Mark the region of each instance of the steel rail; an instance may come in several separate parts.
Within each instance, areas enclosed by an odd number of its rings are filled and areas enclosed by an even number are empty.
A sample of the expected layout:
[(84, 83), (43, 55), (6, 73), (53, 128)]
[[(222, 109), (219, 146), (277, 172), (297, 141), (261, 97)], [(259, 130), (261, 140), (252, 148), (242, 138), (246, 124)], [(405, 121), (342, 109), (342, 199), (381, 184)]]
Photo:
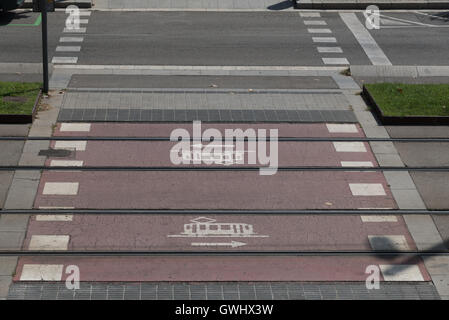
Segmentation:
[(0, 171), (13, 171), (17, 170), (30, 171), (38, 170), (57, 171), (258, 171), (262, 170), (269, 171), (285, 171), (289, 172), (296, 171), (414, 171), (437, 172), (449, 172), (449, 166), (425, 167), (398, 167), (394, 166), (382, 167), (364, 167), (318, 166), (295, 166), (272, 168), (268, 167), (248, 166), (32, 166), (14, 165), (12, 166), (0, 166)]
[(294, 210), (272, 209), (268, 210), (258, 209), (249, 210), (231, 209), (131, 209), (81, 209), (76, 208), (72, 209), (43, 208), (41, 209), (4, 209), (0, 210), (0, 214), (27, 214), (73, 215), (84, 214), (107, 215), (132, 214), (133, 215), (226, 215), (263, 215), (267, 214), (272, 215), (312, 215), (316, 214), (327, 215), (340, 215), (344, 214), (351, 215), (423, 215), (427, 214), (438, 215), (449, 215), (449, 210), (404, 209), (310, 209)]
[(424, 256), (449, 255), (449, 251), (432, 250), (426, 251), (347, 251), (343, 250), (325, 251), (290, 251), (286, 250), (272, 251), (232, 250), (215, 251), (205, 250), (206, 251), (180, 250), (157, 251), (139, 250), (81, 250), (59, 251), (37, 250), (0, 250), (0, 256), (246, 256), (326, 256), (414, 256)]
[[(68, 136), (46, 137), (11, 136), (0, 137), (0, 141), (28, 141), (26, 140), (35, 141), (104, 141), (158, 141), (177, 142), (182, 140), (180, 139), (173, 139), (169, 137), (104, 137), (82, 136)], [(334, 141), (339, 142), (351, 141), (370, 142), (440, 142), (449, 143), (449, 138), (378, 138), (356, 137), (278, 137), (277, 140), (281, 142), (330, 142)], [(183, 140), (208, 142), (217, 141), (269, 141), (270, 137), (262, 138), (257, 137), (253, 138), (244, 137), (240, 138), (228, 138), (224, 137), (221, 139), (207, 139), (190, 137)]]

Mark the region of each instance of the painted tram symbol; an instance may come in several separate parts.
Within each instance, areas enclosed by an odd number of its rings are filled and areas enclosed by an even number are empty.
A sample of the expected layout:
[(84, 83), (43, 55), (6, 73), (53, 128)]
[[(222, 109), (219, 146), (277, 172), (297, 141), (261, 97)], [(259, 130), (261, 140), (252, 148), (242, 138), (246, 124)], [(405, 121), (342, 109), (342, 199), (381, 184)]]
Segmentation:
[(267, 235), (260, 235), (254, 232), (253, 225), (245, 223), (220, 223), (213, 219), (205, 217), (199, 217), (189, 221), (192, 223), (184, 224), (184, 231), (177, 235), (168, 235), (168, 237), (270, 237)]

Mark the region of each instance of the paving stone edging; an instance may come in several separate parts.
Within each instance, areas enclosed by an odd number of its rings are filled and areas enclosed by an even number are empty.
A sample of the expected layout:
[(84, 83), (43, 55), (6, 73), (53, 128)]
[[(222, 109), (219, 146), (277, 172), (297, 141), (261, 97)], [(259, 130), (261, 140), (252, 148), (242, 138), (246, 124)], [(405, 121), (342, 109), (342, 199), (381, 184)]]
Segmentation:
[(433, 0), (423, 1), (398, 0), (384, 1), (359, 0), (355, 1), (333, 0), (293, 0), (295, 4), (295, 9), (366, 9), (367, 6), (371, 5), (375, 5), (379, 7), (379, 9), (385, 10), (408, 9), (445, 9), (449, 8), (449, 3), (446, 1), (437, 1)]
[[(384, 175), (391, 190), (399, 209), (427, 209), (409, 173), (405, 171), (387, 171)], [(408, 229), (419, 251), (430, 250), (446, 250), (443, 244), (443, 240), (440, 235), (430, 215), (403, 215)], [(379, 126), (361, 96), (345, 93), (346, 97), (353, 107), (354, 113), (368, 138), (390, 138), (389, 134), (383, 126)], [(441, 298), (447, 300), (449, 299), (449, 257), (445, 256), (434, 256), (430, 257), (423, 257), (424, 263)], [(403, 167), (405, 166), (401, 159), (399, 154), (392, 142), (369, 142), (372, 150), (380, 166), (390, 166)]]
[(350, 72), (351, 76), (356, 77), (377, 77), (381, 78), (388, 77), (409, 77), (413, 78), (424, 77), (449, 77), (449, 66), (408, 66), (404, 65), (402, 66), (394, 65), (396, 66), (386, 65), (350, 65)]
[[(18, 170), (14, 174), (12, 182), (8, 192), (4, 207), (6, 209), (32, 209), (40, 180), (41, 171), (22, 171)], [(0, 214), (0, 236), (4, 239), (1, 244), (4, 249), (20, 250), (25, 236), (30, 215)], [(51, 109), (39, 112), (38, 116), (31, 127), (28, 136), (50, 137), (52, 134), (52, 127), (56, 122), (59, 111), (59, 107), (62, 102), (62, 94), (55, 94), (44, 101), (51, 106)], [(48, 149), (50, 141), (26, 141), (18, 165), (44, 165), (46, 157), (37, 155), (41, 149)], [(8, 292), (17, 263), (18, 257), (0, 257), (0, 299), (6, 299)]]

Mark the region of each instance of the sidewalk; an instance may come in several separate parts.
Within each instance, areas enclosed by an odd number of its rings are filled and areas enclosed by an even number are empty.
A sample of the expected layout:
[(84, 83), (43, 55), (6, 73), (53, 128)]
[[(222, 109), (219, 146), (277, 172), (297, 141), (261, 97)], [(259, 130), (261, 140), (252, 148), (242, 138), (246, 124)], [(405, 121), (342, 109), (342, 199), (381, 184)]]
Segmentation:
[(370, 5), (377, 5), (381, 10), (396, 9), (445, 9), (449, 8), (449, 4), (447, 1), (437, 0), (420, 0), (416, 1), (410, 0), (373, 0), (375, 1), (367, 0), (294, 0), (296, 3), (296, 9), (317, 9), (321, 10), (334, 9), (365, 9)]

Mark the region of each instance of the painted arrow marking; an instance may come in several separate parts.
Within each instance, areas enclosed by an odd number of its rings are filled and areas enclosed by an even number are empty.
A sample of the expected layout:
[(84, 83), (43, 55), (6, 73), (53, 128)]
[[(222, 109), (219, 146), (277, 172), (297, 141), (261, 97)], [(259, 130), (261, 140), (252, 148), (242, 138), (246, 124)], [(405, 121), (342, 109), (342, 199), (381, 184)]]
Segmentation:
[(222, 243), (213, 243), (199, 242), (191, 243), (192, 246), (229, 246), (234, 248), (246, 245), (246, 243), (235, 241), (230, 241), (232, 242)]

